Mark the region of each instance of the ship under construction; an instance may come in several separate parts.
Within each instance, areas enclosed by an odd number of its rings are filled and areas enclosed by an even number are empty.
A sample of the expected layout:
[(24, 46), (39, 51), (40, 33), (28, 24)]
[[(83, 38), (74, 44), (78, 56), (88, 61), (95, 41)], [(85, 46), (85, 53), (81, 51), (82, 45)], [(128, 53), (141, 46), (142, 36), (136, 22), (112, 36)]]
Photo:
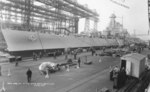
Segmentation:
[[(2, 87), (0, 90), (0, 92), (10, 91), (13, 92), (27, 92), (32, 90), (38, 92), (44, 91), (61, 92), (83, 92), (82, 89), (86, 90), (90, 92), (94, 92), (96, 87), (96, 92), (100, 92), (98, 87), (102, 86), (106, 86), (103, 92), (149, 92), (150, 88), (150, 78), (150, 65), (147, 61), (150, 59), (150, 55), (145, 53), (144, 51), (148, 51), (147, 46), (143, 41), (137, 38), (132, 38), (127, 31), (127, 29), (123, 28), (123, 22), (122, 24), (116, 21), (117, 16), (113, 13), (110, 17), (110, 23), (105, 32), (106, 36), (102, 35), (97, 29), (98, 24), (99, 20), (99, 15), (96, 10), (89, 9), (87, 5), (83, 5), (79, 4), (76, 0), (0, 0), (0, 58), (0, 62), (15, 62), (15, 69), (13, 63), (5, 63), (0, 65), (0, 72), (0, 76), (5, 76), (6, 77), (1, 77), (2, 83)], [(34, 78), (31, 83), (31, 78), (27, 78), (29, 83), (24, 82), (25, 77), (24, 77), (26, 67), (30, 72), (32, 69)], [(84, 29), (82, 33), (83, 34), (79, 34), (79, 23), (80, 19), (85, 19)], [(91, 28), (90, 30), (91, 21), (93, 21), (93, 27), (91, 32)], [(106, 87), (113, 86), (112, 91), (106, 88)], [(55, 72), (59, 72), (54, 75), (50, 75)], [(51, 56), (55, 58), (46, 58)], [(6, 59), (2, 61), (1, 57)], [(23, 63), (19, 61), (24, 61), (27, 63)], [(28, 73), (26, 71), (27, 77), (29, 77)], [(148, 8), (150, 5), (148, 0)], [(32, 60), (34, 62), (26, 62)], [(1, 70), (5, 73), (1, 74)], [(80, 63), (82, 64), (81, 69), (80, 67)], [(18, 68), (18, 61), (20, 65)], [(2, 70), (1, 65), (3, 65), (3, 69)], [(147, 55), (143, 55), (143, 51), (145, 54)], [(9, 84), (15, 84), (12, 86)], [(82, 91), (75, 90), (78, 89)], [(5, 88), (6, 85), (7, 91)], [(82, 87), (81, 89), (78, 87)]]
[[(122, 46), (126, 44), (130, 44), (125, 42), (125, 36), (122, 38), (102, 38), (99, 33), (97, 29), (97, 27), (99, 20), (99, 15), (96, 10), (93, 10), (89, 9), (87, 5), (83, 5), (79, 4), (76, 0), (1, 0), (0, 3), (1, 9), (0, 7), (1, 19), (1, 40), (0, 45), (3, 50), (8, 50), (11, 54), (15, 55), (24, 56), (32, 56), (33, 51), (40, 52), (49, 52), (52, 50), (60, 50), (63, 52), (69, 48), (69, 49), (80, 48), (96, 48), (101, 49), (105, 47), (118, 46)], [(78, 35), (78, 31), (79, 23), (80, 19), (85, 19), (84, 29), (83, 33), (86, 33), (83, 35)], [(90, 33), (89, 31), (90, 31), (89, 25), (90, 27), (90, 21), (93, 21), (93, 29)]]

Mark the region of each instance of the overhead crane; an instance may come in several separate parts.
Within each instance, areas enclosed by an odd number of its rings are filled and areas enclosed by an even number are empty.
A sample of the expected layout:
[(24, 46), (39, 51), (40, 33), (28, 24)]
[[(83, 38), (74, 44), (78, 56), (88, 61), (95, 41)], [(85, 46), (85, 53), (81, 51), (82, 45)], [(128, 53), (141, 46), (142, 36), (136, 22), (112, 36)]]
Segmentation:
[(77, 7), (90, 13), (94, 15), (95, 16), (100, 16), (95, 12), (94, 12), (87, 8), (77, 3), (72, 2), (74, 1), (68, 0), (63, 0)]
[[(79, 3), (71, 1), (72, 0), (8, 0), (4, 1), (1, 1), (0, 4), (3, 8), (2, 11), (6, 11), (2, 13), (2, 15), (7, 16), (9, 16), (9, 18), (4, 19), (7, 20), (14, 20), (14, 16), (18, 17), (19, 21), (21, 21), (21, 25), (26, 29), (24, 30), (33, 31), (35, 28), (38, 29), (41, 24), (41, 30), (47, 28), (54, 31), (54, 30), (58, 33), (59, 33), (64, 30), (68, 32), (68, 29), (70, 33), (78, 33), (78, 23), (80, 18), (90, 19), (94, 21), (97, 23), (98, 18), (99, 16), (97, 12), (91, 10), (84, 6), (79, 4)], [(34, 3), (40, 3), (39, 5)], [(45, 25), (48, 27), (43, 27)], [(94, 24), (96, 25), (98, 24)], [(96, 27), (98, 26), (94, 26)], [(44, 6), (46, 7), (43, 7)], [(49, 7), (51, 8), (48, 8)]]

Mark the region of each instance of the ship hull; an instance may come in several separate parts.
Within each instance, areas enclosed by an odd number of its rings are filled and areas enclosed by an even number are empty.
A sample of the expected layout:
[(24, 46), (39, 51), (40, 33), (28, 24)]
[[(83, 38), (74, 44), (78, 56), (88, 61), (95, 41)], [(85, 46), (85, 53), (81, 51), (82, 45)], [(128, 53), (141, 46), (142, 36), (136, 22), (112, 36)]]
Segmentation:
[(113, 47), (120, 46), (124, 45), (122, 40), (118, 39), (108, 39), (96, 38), (82, 37), (68, 36), (64, 36), (54, 35), (46, 33), (31, 32), (25, 31), (18, 31), (12, 30), (6, 29), (8, 30), (2, 30), (2, 33), (6, 42), (7, 46), (7, 50), (12, 54), (14, 55), (25, 56), (31, 56), (33, 52), (53, 52), (55, 50), (65, 51), (65, 49), (70, 48), (72, 49), (77, 48), (83, 48), (96, 47), (98, 49), (105, 47), (108, 47), (115, 46)]

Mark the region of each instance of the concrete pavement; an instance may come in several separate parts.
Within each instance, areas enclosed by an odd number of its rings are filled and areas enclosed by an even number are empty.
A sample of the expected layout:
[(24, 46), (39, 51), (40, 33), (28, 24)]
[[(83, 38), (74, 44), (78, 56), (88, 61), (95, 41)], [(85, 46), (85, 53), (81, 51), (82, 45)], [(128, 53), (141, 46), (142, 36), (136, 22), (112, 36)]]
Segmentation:
[[(61, 62), (66, 62), (62, 56), (58, 57), (56, 60), (52, 58), (44, 58), (40, 60), (36, 61), (32, 61), (24, 62), (20, 63), (18, 67), (14, 67), (16, 66), (13, 64), (4, 65), (3, 68), (3, 76), (0, 77), (0, 88), (3, 81), (5, 81), (5, 86), (7, 90), (7, 92), (63, 92), (70, 91), (75, 88), (77, 88), (77, 87), (87, 83), (91, 80), (97, 78), (95, 77), (105, 75), (101, 80), (108, 79), (107, 77), (106, 79), (106, 70), (108, 70), (109, 66), (111, 66), (115, 65), (119, 63), (119, 58), (107, 57), (91, 56), (90, 53), (86, 53), (79, 55), (81, 56), (88, 55), (88, 60), (94, 61), (92, 65), (84, 65), (82, 62), (81, 66), (82, 67), (78, 69), (74, 67), (73, 66), (70, 70), (70, 73), (65, 70), (58, 72), (55, 73), (50, 75), (50, 79), (45, 79), (45, 77), (41, 75), (40, 74), (38, 70), (38, 65), (42, 62), (46, 61)], [(25, 74), (28, 67), (30, 67), (31, 68), (33, 72), (32, 83), (30, 84), (27, 83), (26, 74)], [(7, 69), (10, 68), (11, 70), (11, 74), (12, 74), (9, 78), (7, 75)], [(102, 62), (100, 64), (98, 61), (100, 57), (102, 60)], [(81, 59), (83, 62), (85, 58), (83, 57)], [(105, 83), (109, 85), (111, 84), (107, 83)]]

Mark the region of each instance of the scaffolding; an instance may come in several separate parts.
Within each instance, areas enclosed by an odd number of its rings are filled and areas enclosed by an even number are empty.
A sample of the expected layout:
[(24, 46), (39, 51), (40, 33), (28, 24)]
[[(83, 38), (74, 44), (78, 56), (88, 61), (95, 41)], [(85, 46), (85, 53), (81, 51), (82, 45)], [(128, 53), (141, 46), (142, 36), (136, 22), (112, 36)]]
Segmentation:
[[(3, 0), (0, 2), (1, 10), (1, 15), (3, 18), (2, 24), (3, 28), (10, 28), (19, 30), (24, 31), (36, 31), (52, 33), (58, 34), (62, 34), (78, 33), (78, 23), (80, 18), (84, 18), (94, 20), (98, 20), (99, 15), (98, 14), (96, 11), (92, 11), (92, 10), (80, 4), (76, 1), (70, 0)], [(96, 25), (95, 28), (97, 28), (97, 24), (94, 25)], [(89, 28), (84, 28), (87, 29)]]

